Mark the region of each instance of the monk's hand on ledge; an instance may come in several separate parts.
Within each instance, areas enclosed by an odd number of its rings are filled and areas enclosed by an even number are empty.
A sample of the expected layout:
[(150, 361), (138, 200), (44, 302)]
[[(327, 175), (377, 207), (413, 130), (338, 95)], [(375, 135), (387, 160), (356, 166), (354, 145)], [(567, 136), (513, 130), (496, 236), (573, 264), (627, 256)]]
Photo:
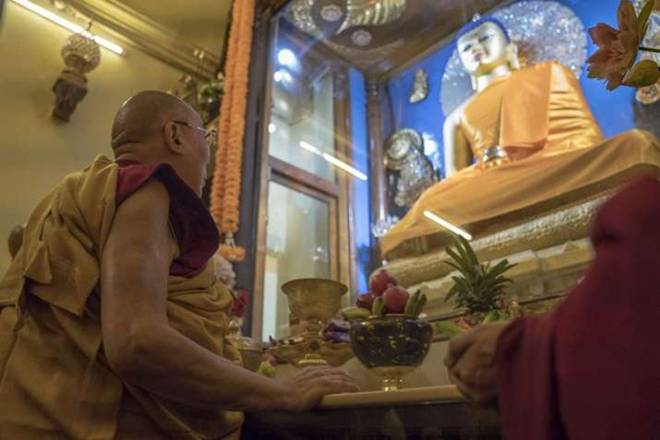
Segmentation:
[(327, 367), (312, 367), (304, 368), (291, 378), (283, 381), (288, 391), (288, 395), (286, 399), (286, 410), (293, 411), (304, 411), (317, 406), (325, 395), (359, 391), (359, 388), (353, 379), (345, 372), (337, 368)]
[(453, 338), (450, 342), (447, 354), (444, 363), (448, 369), (450, 378), (460, 391), (467, 399), (486, 404), (493, 404), (497, 398), (497, 382), (495, 358), (498, 338), (507, 323), (496, 323), (479, 326)]

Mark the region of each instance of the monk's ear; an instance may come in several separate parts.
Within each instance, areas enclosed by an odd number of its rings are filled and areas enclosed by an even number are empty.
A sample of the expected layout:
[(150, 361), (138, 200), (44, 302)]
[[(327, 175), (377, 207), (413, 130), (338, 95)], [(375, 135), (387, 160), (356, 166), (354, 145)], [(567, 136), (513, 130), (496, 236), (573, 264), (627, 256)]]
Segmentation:
[(183, 154), (185, 149), (182, 137), (183, 133), (180, 126), (173, 122), (167, 122), (163, 128), (163, 132), (165, 144), (169, 150), (175, 154), (179, 155)]

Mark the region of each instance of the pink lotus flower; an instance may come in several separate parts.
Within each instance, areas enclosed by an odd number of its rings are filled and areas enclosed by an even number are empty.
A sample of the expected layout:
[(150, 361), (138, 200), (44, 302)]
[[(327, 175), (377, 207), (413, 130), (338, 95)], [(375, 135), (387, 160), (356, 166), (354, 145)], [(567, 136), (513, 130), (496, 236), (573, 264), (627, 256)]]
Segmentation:
[(637, 19), (633, 5), (627, 0), (621, 0), (617, 15), (619, 30), (603, 23), (599, 23), (588, 31), (595, 44), (600, 48), (587, 60), (589, 78), (598, 78), (607, 80), (607, 89), (612, 90), (621, 85), (627, 72), (636, 60), (640, 42), (640, 37)]

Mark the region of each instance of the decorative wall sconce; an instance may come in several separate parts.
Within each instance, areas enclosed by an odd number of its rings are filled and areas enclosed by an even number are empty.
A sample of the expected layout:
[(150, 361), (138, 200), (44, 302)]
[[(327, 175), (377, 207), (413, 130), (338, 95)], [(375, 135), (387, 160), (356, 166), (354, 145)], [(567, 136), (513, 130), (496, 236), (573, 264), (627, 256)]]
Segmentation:
[(71, 115), (79, 103), (87, 95), (87, 79), (84, 75), (100, 65), (100, 48), (95, 40), (82, 34), (72, 34), (66, 41), (62, 49), (61, 54), (66, 66), (55, 82), (52, 89), (55, 94), (55, 104), (52, 113), (53, 117), (63, 121), (69, 121)]

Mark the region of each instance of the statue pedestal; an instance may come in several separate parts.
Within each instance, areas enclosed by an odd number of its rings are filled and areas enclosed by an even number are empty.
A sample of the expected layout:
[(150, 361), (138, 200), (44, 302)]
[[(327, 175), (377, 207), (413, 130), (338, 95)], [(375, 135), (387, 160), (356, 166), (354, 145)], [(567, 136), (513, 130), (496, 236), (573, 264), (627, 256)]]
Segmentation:
[[(593, 257), (593, 253), (588, 236), (593, 219), (599, 206), (606, 200), (607, 196), (600, 196), (577, 205), (561, 209), (486, 236), (472, 242), (474, 249), (481, 261), (497, 261), (504, 258), (517, 265), (506, 274), (514, 281), (507, 292), (516, 298), (526, 309), (543, 310), (575, 286)], [(451, 303), (445, 302), (445, 297), (453, 285), (453, 269), (444, 262), (449, 260), (444, 248), (425, 252), (421, 246), (417, 255), (399, 258), (389, 262), (385, 267), (400, 283), (411, 291), (421, 290), (429, 297), (425, 312), (433, 319), (448, 318), (456, 314)]]

